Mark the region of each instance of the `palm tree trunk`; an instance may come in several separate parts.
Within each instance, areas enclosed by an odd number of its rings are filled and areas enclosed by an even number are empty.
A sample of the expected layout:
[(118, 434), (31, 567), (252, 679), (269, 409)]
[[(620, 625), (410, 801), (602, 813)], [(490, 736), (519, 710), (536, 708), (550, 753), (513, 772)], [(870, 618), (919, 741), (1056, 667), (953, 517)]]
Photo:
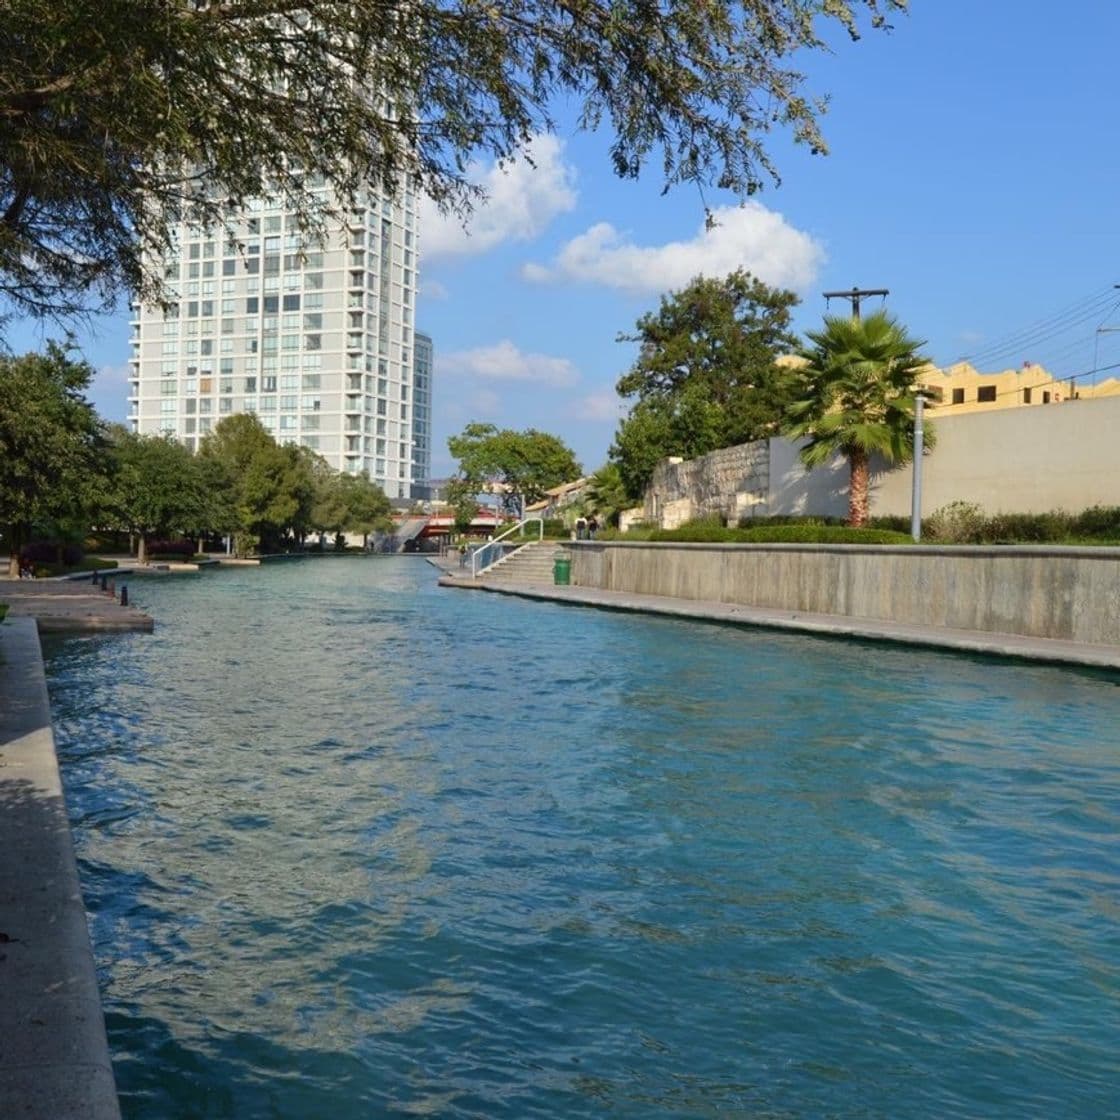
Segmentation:
[(848, 453), (850, 469), (850, 481), (848, 525), (854, 527), (861, 527), (866, 523), (869, 513), (869, 467), (867, 453), (861, 449), (851, 449)]

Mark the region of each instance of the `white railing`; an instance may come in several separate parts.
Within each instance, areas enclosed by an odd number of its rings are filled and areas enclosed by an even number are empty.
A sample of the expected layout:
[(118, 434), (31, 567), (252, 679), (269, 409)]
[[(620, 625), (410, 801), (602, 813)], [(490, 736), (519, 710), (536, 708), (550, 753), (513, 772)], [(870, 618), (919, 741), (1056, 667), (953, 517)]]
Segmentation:
[(528, 525), (535, 523), (538, 527), (536, 538), (538, 542), (543, 539), (543, 517), (534, 517), (524, 519), (487, 543), (471, 551), (471, 578), (476, 578), (506, 557), (533, 541), (527, 541), (512, 548), (507, 547), (506, 539), (516, 533), (524, 534), (524, 528)]

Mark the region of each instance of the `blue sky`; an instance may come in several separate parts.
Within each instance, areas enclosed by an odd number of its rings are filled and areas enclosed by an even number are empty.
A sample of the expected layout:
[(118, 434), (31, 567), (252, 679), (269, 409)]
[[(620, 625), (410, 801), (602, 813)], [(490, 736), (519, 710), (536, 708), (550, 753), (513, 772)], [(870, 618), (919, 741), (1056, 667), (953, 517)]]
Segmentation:
[[(1110, 286), (1120, 282), (1120, 157), (1113, 75), (1120, 34), (1120, 4), (1089, 0), (1061, 12), (1052, 5), (1001, 0), (916, 0), (889, 35), (868, 32), (856, 45), (838, 37), (833, 54), (807, 57), (808, 91), (831, 98), (823, 124), (832, 154), (818, 158), (775, 133), (769, 146), (783, 179), (743, 210), (731, 196), (679, 188), (663, 197), (656, 164), (639, 182), (620, 182), (610, 173), (606, 134), (548, 136), (537, 143), (535, 171), (520, 163), (504, 173), (477, 168), (493, 193), (466, 237), (456, 225), (431, 218), (422, 230), (421, 295), (416, 324), (436, 342), (433, 475), (451, 472), (445, 439), (472, 420), (551, 431), (569, 442), (588, 471), (603, 463), (621, 410), (613, 386), (633, 358), (633, 348), (614, 339), (698, 270), (721, 275), (740, 265), (801, 295), (795, 326), (812, 330), (826, 309), (822, 291), (858, 286), (891, 289), (887, 302), (940, 365), (972, 356), (980, 369), (1004, 369), (1032, 362), (1065, 377), (1120, 361), (1120, 333), (1097, 332), (1098, 326), (1120, 325)], [(109, 419), (124, 418), (127, 318), (122, 312), (79, 332), (82, 348), (100, 372), (91, 397)], [(37, 345), (37, 331), (26, 324), (9, 335), (16, 350)], [(705, 238), (703, 201), (718, 212), (720, 226)]]

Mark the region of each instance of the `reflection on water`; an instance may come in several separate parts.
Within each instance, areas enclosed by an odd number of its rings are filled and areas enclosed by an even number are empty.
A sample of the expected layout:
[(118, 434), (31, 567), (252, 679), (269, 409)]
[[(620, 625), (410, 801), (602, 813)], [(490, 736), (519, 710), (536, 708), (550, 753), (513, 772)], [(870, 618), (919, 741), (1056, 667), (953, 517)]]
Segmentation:
[(1113, 844), (1120, 818), (1120, 693), (1107, 677), (593, 612), (436, 589), (432, 570), (417, 559), (327, 559), (136, 584), (134, 598), (157, 618), (156, 634), (51, 643), (47, 671), (123, 1103), (130, 1117), (621, 1116), (1106, 1116), (1117, 1082), (1120, 862)]

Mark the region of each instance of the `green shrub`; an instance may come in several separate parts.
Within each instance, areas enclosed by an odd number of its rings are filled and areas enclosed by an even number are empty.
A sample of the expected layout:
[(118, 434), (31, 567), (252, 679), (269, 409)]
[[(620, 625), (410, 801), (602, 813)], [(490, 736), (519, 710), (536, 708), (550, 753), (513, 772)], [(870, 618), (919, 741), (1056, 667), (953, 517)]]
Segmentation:
[(88, 571), (107, 571), (115, 568), (119, 565), (116, 560), (107, 560), (103, 558), (86, 556), (74, 565), (61, 565), (51, 562), (36, 562), (31, 565), (32, 574), (37, 578), (42, 578)]
[(821, 526), (828, 525), (841, 526), (846, 525), (846, 519), (838, 517), (809, 515), (778, 515), (754, 517), (745, 515), (739, 519), (739, 528), (746, 529), (752, 529), (761, 526), (795, 526), (800, 525)]
[(1110, 540), (1120, 540), (1120, 507), (1112, 507), (1094, 506), (1071, 518), (1070, 531), (1072, 535), (1085, 538), (1100, 538)]
[(748, 530), (737, 530), (735, 540), (747, 543), (808, 543), (831, 544), (876, 544), (889, 545), (912, 544), (910, 534), (883, 529), (869, 528), (855, 528), (845, 525), (803, 525), (796, 525), (764, 527)]
[[(921, 523), (924, 544), (1120, 544), (1120, 507), (1093, 507), (1075, 515), (1059, 511), (1031, 514), (985, 514), (977, 504), (957, 501), (938, 509)], [(872, 517), (864, 529), (850, 529), (840, 518), (778, 516), (741, 519), (738, 528), (727, 528), (715, 517), (696, 519), (672, 530), (660, 530), (646, 524), (634, 527), (624, 534), (605, 529), (598, 535), (605, 540), (643, 540), (712, 543), (841, 543), (896, 544), (910, 543), (910, 518), (902, 516)]]
[(910, 516), (892, 515), (871, 517), (867, 520), (866, 527), (869, 528), (887, 530), (909, 534), (911, 530), (911, 521)]
[(993, 543), (1052, 543), (1069, 538), (1071, 517), (1059, 511), (1039, 514), (997, 514), (987, 518), (982, 530), (982, 540)]
[(962, 501), (955, 501), (934, 511), (923, 523), (923, 536), (936, 543), (983, 543), (986, 518), (979, 505)]
[(706, 520), (686, 523), (673, 530), (654, 530), (648, 539), (655, 541), (673, 541), (719, 543), (734, 541), (741, 530), (727, 528), (717, 521)]
[(750, 528), (728, 528), (710, 520), (687, 523), (676, 529), (654, 531), (649, 538), (654, 541), (704, 543), (807, 543), (830, 544), (910, 544), (911, 540), (908, 534), (878, 529), (857, 529), (842, 525), (811, 524), (804, 521), (793, 524), (760, 524)]

